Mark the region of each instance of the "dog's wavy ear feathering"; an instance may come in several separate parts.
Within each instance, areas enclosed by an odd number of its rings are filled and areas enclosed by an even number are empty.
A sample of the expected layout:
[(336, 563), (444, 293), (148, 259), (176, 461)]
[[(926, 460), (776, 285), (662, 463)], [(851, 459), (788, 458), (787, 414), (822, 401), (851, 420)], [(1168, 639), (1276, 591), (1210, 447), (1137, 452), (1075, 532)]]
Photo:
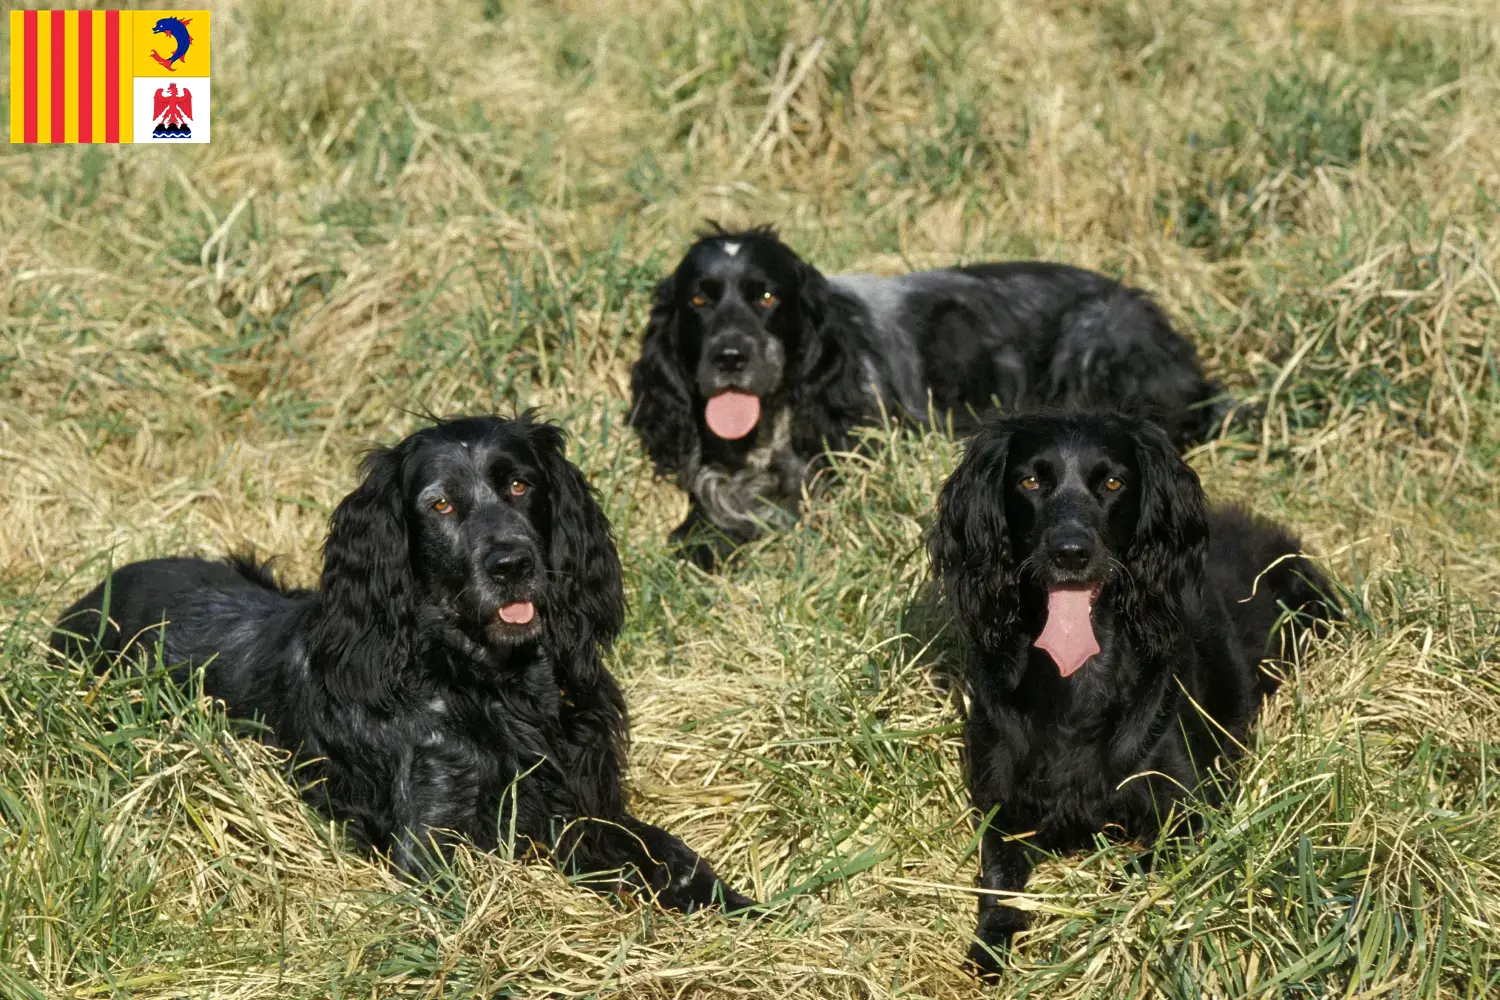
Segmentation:
[(411, 640), (415, 627), (415, 585), (411, 566), (401, 478), (404, 450), (399, 446), (372, 452), (362, 463), (362, 483), (335, 508), (325, 546), (320, 592), (321, 612), (309, 638), (311, 663), (334, 696), (370, 704), (383, 702), (412, 654)]
[(1135, 535), (1125, 559), (1135, 586), (1132, 595), (1138, 613), (1131, 618), (1141, 624), (1141, 640), (1151, 643), (1170, 632), (1168, 626), (1186, 616), (1183, 603), (1187, 590), (1203, 585), (1209, 538), (1209, 514), (1206, 498), (1197, 473), (1184, 461), (1164, 431), (1146, 420), (1132, 420), (1131, 429), (1137, 464), (1140, 470), (1142, 494)]
[(640, 356), (631, 371), (632, 405), (629, 422), (639, 435), (658, 474), (667, 478), (675, 477), (697, 449), (698, 430), (692, 409), (692, 394), (678, 357), (676, 279), (675, 273), (660, 281), (656, 287)]
[(816, 267), (799, 260), (799, 285), (798, 307), (801, 323), (798, 349), (800, 357), (794, 396), (793, 447), (799, 454), (814, 456), (826, 449), (843, 450), (850, 446), (852, 429), (876, 414), (870, 391), (879, 387), (867, 385), (852, 331), (833, 309), (831, 284)]
[(1017, 615), (1019, 595), (1019, 567), (1013, 553), (1006, 517), (1003, 491), (1012, 431), (1000, 423), (971, 440), (968, 453), (940, 491), (937, 520), (927, 540), (933, 571), (972, 641), (983, 648), (998, 649), (1007, 637)]
[(596, 643), (607, 650), (623, 626), (625, 606), (621, 565), (609, 522), (599, 504), (596, 492), (578, 468), (563, 456), (564, 434), (557, 426), (536, 421), (528, 430), (530, 443), (542, 463), (553, 494), (549, 563), (556, 595), (551, 616), (551, 634), (559, 649)]
[(826, 277), (814, 266), (798, 258), (797, 260), (799, 284), (799, 308), (804, 321), (804, 335), (815, 337), (824, 324), (828, 316), (830, 293), (830, 286)]

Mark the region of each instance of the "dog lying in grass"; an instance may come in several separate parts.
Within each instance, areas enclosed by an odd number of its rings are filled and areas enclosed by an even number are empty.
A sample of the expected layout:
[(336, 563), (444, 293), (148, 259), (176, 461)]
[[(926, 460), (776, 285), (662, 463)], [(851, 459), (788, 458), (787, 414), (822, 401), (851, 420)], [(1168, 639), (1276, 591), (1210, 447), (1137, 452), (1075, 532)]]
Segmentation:
[[(1236, 509), (1209, 509), (1196, 474), (1180, 457), (1168, 435), (1143, 419), (1117, 414), (1021, 415), (992, 421), (976, 435), (941, 494), (929, 552), (945, 601), (973, 652), (966, 680), (970, 701), (966, 745), (972, 802), (981, 819), (981, 887), (1003, 893), (1023, 891), (1037, 853), (1083, 849), (1108, 826), (1148, 842), (1166, 831), (1173, 804), (1186, 794), (1212, 796), (1214, 759), (1237, 756), (1263, 698), (1275, 691), (1276, 681), (1259, 666), (1294, 643), (1299, 629), (1338, 617), (1328, 583), (1286, 531)], [(980, 973), (992, 976), (1025, 915), (995, 895), (982, 895), (970, 961)]]
[(524, 414), (520, 419), (472, 418), (439, 423), (365, 459), (362, 482), (333, 512), (319, 590), (288, 590), (253, 560), (156, 559), (123, 566), (64, 613), (52, 640), (55, 650), (75, 658), (94, 658), (102, 671), (124, 656), (149, 657), (156, 645), (179, 684), (202, 666), (204, 693), (225, 703), (231, 716), (261, 719), (275, 744), (292, 751), (313, 779), (307, 794), (360, 845), (388, 856), (399, 869), (420, 877), (461, 838), (489, 850), (513, 830), (521, 849), (548, 850), (593, 888), (647, 891), (666, 906), (687, 911), (719, 902), (734, 910), (752, 906), (678, 838), (627, 813), (622, 786), (627, 720), (624, 698), (601, 658), (623, 625), (624, 603), (620, 564), (607, 521), (582, 473), (563, 457), (561, 431)]
[(690, 559), (707, 570), (763, 528), (795, 521), (802, 489), (827, 449), (848, 450), (854, 429), (889, 414), (922, 423), (951, 419), (961, 432), (997, 403), (1004, 410), (1038, 404), (1113, 406), (1152, 417), (1180, 447), (1206, 438), (1216, 422), (1218, 386), (1204, 376), (1194, 349), (1145, 294), (1096, 273), (1044, 262), (981, 264), (882, 278), (856, 274), (826, 278), (765, 228), (739, 232), (715, 232), (694, 243), (673, 273), (657, 286), (640, 357), (633, 368), (631, 422), (660, 475), (675, 478), (693, 498), (688, 518), (670, 535)]

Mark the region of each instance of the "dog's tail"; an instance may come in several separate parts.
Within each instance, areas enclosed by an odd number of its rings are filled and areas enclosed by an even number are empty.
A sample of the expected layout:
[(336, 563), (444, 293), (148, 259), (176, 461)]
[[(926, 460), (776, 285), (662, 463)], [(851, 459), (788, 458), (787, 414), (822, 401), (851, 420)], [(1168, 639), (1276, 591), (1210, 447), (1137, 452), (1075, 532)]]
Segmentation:
[(298, 595), (305, 592), (298, 588), (291, 588), (278, 579), (273, 570), (274, 557), (262, 559), (252, 551), (242, 551), (227, 556), (224, 561), (237, 573), (248, 582), (279, 594)]

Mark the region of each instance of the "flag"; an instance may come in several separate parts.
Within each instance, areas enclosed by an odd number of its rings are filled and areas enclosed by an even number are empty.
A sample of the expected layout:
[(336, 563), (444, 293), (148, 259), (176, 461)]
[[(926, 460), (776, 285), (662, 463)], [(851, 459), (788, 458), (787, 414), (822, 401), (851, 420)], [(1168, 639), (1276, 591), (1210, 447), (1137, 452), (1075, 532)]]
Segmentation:
[(15, 143), (52, 143), (209, 142), (210, 99), (209, 11), (62, 11), (16, 10), (10, 12), (10, 142)]

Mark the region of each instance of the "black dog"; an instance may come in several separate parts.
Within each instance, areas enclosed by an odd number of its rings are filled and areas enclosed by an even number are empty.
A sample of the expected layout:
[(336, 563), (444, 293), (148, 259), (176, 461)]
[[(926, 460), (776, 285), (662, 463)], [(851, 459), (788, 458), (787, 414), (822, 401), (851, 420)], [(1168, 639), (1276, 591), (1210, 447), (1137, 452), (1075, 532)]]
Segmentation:
[[(1138, 418), (1118, 414), (1024, 415), (996, 420), (979, 433), (942, 491), (929, 549), (936, 577), (973, 654), (967, 679), (970, 701), (966, 743), (972, 799), (982, 819), (981, 886), (1012, 893), (1024, 889), (1036, 853), (1086, 847), (1108, 825), (1149, 842), (1163, 832), (1174, 801), (1194, 791), (1213, 798), (1207, 778), (1215, 757), (1232, 758), (1275, 681), (1258, 666), (1296, 639), (1297, 627), (1338, 617), (1325, 578), (1298, 553), (1299, 543), (1283, 530), (1234, 509), (1209, 511), (1197, 477), (1161, 430)], [(998, 969), (996, 955), (1025, 924), (1023, 912), (983, 895), (971, 961), (985, 974)]]
[(719, 231), (696, 241), (672, 275), (658, 284), (641, 354), (632, 372), (632, 422), (659, 474), (676, 478), (693, 499), (689, 517), (672, 535), (704, 569), (759, 532), (764, 523), (785, 525), (795, 519), (802, 488), (826, 450), (848, 450), (854, 427), (877, 421), (883, 412), (922, 423), (950, 418), (961, 432), (997, 404), (1004, 410), (1039, 404), (1111, 406), (1143, 414), (1160, 423), (1180, 446), (1203, 439), (1215, 426), (1217, 385), (1205, 379), (1194, 350), (1147, 295), (1096, 273), (1049, 263), (986, 264), (878, 278), (867, 275), (825, 277), (765, 228), (736, 233)]
[(192, 666), (204, 665), (204, 692), (225, 702), (232, 716), (262, 718), (274, 743), (295, 752), (315, 780), (308, 797), (347, 826), (356, 843), (388, 855), (400, 869), (420, 876), (457, 835), (490, 850), (514, 829), (520, 847), (549, 848), (597, 889), (646, 888), (667, 906), (686, 910), (716, 902), (743, 909), (752, 901), (727, 886), (680, 839), (627, 813), (621, 786), (627, 723), (624, 699), (601, 657), (622, 626), (624, 603), (620, 564), (607, 521), (582, 473), (562, 456), (562, 432), (527, 415), (519, 419), (473, 418), (439, 423), (365, 459), (362, 483), (334, 511), (319, 591), (286, 590), (252, 560), (157, 559), (125, 566), (63, 614), (52, 644), (65, 655), (145, 653), (160, 642), (162, 659), (184, 683)]

